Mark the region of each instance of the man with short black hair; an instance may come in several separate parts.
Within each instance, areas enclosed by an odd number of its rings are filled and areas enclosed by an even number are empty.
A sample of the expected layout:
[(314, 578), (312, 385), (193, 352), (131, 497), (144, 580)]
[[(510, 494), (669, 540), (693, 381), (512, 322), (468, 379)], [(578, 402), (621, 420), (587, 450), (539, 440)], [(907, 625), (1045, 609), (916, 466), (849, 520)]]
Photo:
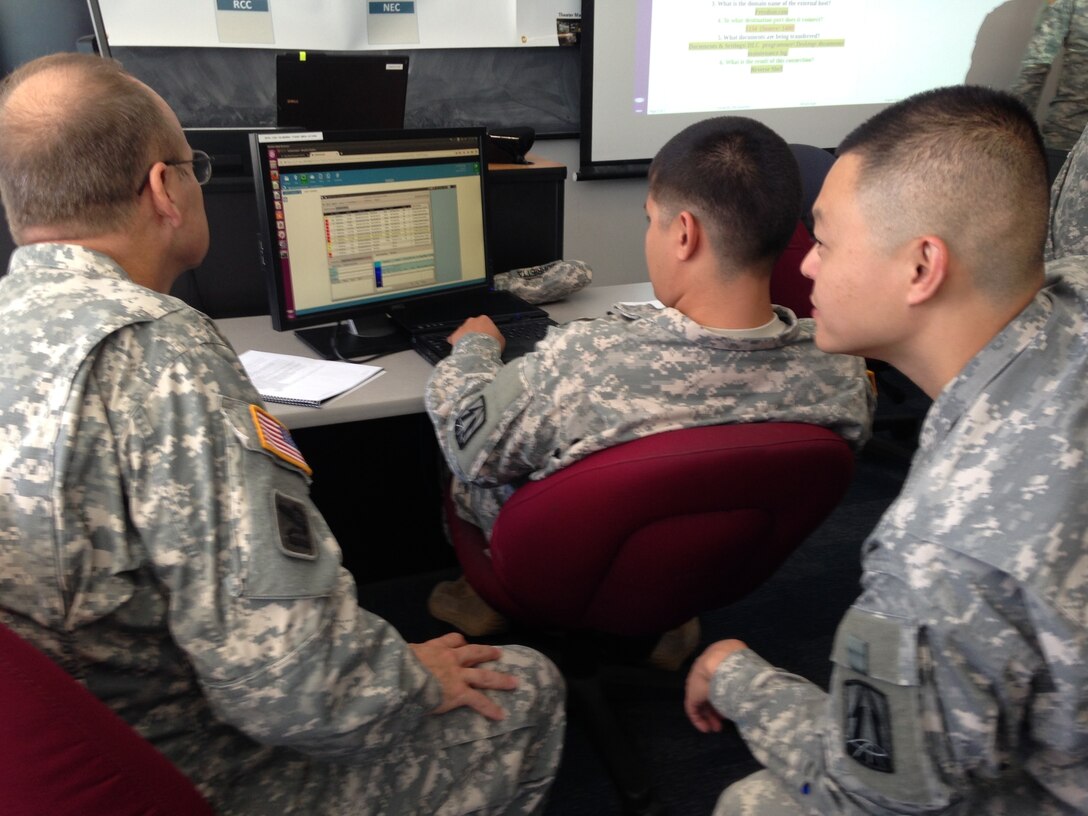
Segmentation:
[(816, 342), (824, 350), (873, 356), (903, 371), (933, 399), (905, 487), (864, 545), (862, 592), (840, 624), (833, 648), (830, 692), (767, 664), (737, 639), (715, 642), (695, 661), (688, 679), (685, 709), (697, 729), (716, 732), (730, 718), (766, 769), (730, 786), (721, 797), (716, 814), (1056, 814), (1088, 811), (1088, 295), (1088, 257), (1068, 256), (1043, 268), (1048, 201), (1044, 147), (1031, 113), (1009, 94), (961, 85), (916, 95), (878, 114), (846, 138), (814, 207), (816, 245), (801, 267), (812, 281)]
[[(554, 327), (534, 351), (504, 366), (500, 359), (503, 336), (488, 318), (472, 318), (450, 336), (454, 352), (435, 367), (424, 398), (446, 460), (454, 474), (451, 488), (459, 513), (489, 534), (502, 505), (524, 481), (540, 479), (598, 450), (652, 434), (680, 428), (731, 423), (794, 421), (830, 427), (859, 449), (869, 435), (873, 396), (861, 359), (823, 353), (813, 344), (812, 323), (771, 302), (769, 281), (776, 262), (798, 225), (802, 200), (799, 169), (787, 143), (767, 126), (746, 117), (718, 117), (691, 125), (665, 144), (650, 165), (645, 253), (650, 282), (663, 307), (617, 303), (606, 317)], [(506, 624), (464, 581), (439, 583), (429, 601), (431, 613), (473, 635), (483, 635)], [(698, 630), (689, 625), (682, 640), (693, 651)], [(661, 665), (673, 665), (688, 653), (682, 648)]]

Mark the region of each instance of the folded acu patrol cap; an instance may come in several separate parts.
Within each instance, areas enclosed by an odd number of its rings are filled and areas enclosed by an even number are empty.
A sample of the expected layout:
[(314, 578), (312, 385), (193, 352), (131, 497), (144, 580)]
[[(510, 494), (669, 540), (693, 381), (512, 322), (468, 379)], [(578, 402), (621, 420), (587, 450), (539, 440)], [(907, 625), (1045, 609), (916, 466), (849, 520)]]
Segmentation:
[(559, 260), (548, 264), (516, 269), (494, 275), (494, 289), (502, 291), (508, 291), (531, 304), (537, 304), (553, 302), (581, 289), (592, 281), (592, 270), (585, 262), (577, 260)]

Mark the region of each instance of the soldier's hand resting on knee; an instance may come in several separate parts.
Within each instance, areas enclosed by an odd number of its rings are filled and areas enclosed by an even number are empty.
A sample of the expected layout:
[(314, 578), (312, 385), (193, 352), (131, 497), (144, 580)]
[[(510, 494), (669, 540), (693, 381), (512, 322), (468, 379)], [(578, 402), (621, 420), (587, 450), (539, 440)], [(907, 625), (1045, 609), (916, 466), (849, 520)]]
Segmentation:
[(511, 690), (517, 686), (517, 679), (511, 675), (490, 669), (478, 668), (479, 664), (499, 659), (501, 648), (481, 644), (468, 644), (461, 633), (450, 633), (441, 637), (418, 644), (409, 644), (418, 659), (438, 679), (442, 692), (442, 700), (432, 713), (440, 714), (465, 705), (491, 720), (505, 719), (506, 712), (500, 705), (483, 693), (480, 689)]

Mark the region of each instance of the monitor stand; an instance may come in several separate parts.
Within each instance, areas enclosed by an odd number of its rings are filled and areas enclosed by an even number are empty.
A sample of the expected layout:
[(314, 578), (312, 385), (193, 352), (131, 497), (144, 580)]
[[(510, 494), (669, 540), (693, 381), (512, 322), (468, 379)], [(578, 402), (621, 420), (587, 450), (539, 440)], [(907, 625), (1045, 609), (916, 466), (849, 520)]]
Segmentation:
[(377, 313), (349, 320), (333, 325), (295, 331), (296, 336), (327, 360), (351, 360), (356, 358), (377, 356), (406, 350), (412, 347), (410, 335), (383, 314)]

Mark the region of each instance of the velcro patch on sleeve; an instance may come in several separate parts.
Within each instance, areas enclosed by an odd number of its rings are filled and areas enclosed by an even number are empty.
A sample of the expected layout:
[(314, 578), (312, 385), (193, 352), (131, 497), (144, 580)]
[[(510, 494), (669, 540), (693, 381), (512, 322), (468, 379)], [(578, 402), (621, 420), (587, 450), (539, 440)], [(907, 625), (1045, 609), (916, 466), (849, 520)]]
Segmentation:
[(302, 470), (307, 476), (312, 475), (312, 470), (305, 460), (302, 454), (285, 425), (273, 416), (256, 404), (250, 404), (250, 411), (259, 440), (262, 448), (277, 457)]
[(313, 536), (306, 506), (303, 502), (276, 492), (275, 503), (281, 550), (290, 557), (312, 560), (317, 558), (317, 545)]

